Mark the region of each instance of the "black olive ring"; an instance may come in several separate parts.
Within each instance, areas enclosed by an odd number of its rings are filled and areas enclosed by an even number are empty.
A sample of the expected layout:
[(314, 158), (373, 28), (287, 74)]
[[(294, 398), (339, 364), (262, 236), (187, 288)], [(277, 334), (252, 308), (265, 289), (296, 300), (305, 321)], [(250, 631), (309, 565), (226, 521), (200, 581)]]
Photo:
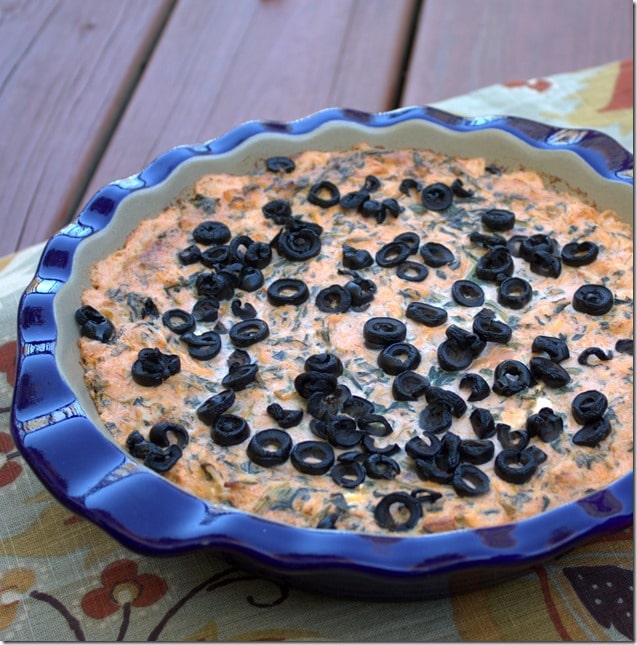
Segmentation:
[(584, 241), (580, 243), (572, 242), (567, 244), (562, 248), (561, 257), (565, 265), (577, 267), (588, 265), (595, 261), (599, 253), (599, 248), (595, 243), (588, 241)]
[(379, 348), (394, 343), (403, 341), (406, 336), (406, 326), (402, 321), (388, 317), (375, 317), (367, 320), (364, 325), (363, 332), (365, 341), (372, 346)]
[(481, 470), (474, 465), (468, 463), (464, 463), (457, 466), (453, 474), (452, 485), (456, 493), (461, 497), (468, 496), (476, 496), (484, 494), (488, 492), (490, 488), (490, 482), (488, 476)]
[(459, 305), (467, 307), (476, 307), (484, 305), (485, 295), (483, 290), (477, 283), (467, 280), (457, 280), (452, 284), (451, 292), (453, 300)]
[(291, 278), (282, 278), (274, 281), (270, 284), (267, 290), (267, 295), (268, 301), (271, 305), (276, 306), (292, 305), (297, 306), (302, 304), (309, 299), (309, 290), (306, 284), (302, 280)]
[[(388, 530), (397, 532), (409, 530), (415, 526), (422, 517), (422, 510), (421, 503), (416, 497), (404, 492), (395, 492), (387, 495), (380, 500), (374, 511), (374, 518), (379, 527), (384, 528)], [(400, 505), (407, 511), (408, 517), (402, 522), (397, 522), (393, 516), (391, 510), (393, 505)]]
[(233, 345), (241, 348), (250, 346), (265, 339), (269, 336), (269, 327), (267, 323), (260, 319), (255, 318), (246, 320), (240, 321), (233, 325), (229, 331), (229, 336)]
[(301, 473), (311, 475), (322, 475), (328, 472), (334, 464), (335, 458), (333, 449), (329, 443), (311, 440), (307, 440), (295, 444), (290, 453), (290, 460), (294, 467)]
[(530, 283), (519, 277), (508, 277), (498, 285), (497, 299), (500, 304), (511, 309), (520, 310), (531, 301), (533, 293)]
[(406, 317), (414, 321), (429, 327), (436, 327), (445, 323), (448, 317), (448, 313), (445, 309), (423, 302), (411, 302), (406, 309)]
[(183, 334), (192, 330), (195, 328), (196, 322), (194, 316), (190, 313), (180, 309), (172, 309), (165, 312), (162, 316), (162, 323), (171, 331), (179, 335)]
[[(325, 180), (314, 184), (310, 189), (307, 198), (310, 203), (324, 208), (328, 208), (334, 206), (340, 202), (340, 194), (338, 188), (331, 182)], [(325, 193), (328, 197), (322, 197)]]
[(421, 263), (407, 260), (396, 267), (396, 275), (400, 278), (412, 282), (422, 282), (428, 277), (429, 271), (426, 266)]
[(412, 344), (405, 342), (398, 342), (386, 346), (381, 350), (377, 358), (377, 364), (386, 374), (395, 375), (408, 370), (414, 371), (420, 365), (421, 359), (421, 355), (418, 349)]
[(573, 308), (579, 312), (591, 315), (602, 315), (608, 312), (612, 309), (614, 302), (614, 298), (612, 292), (606, 287), (602, 285), (595, 285), (587, 284), (578, 288), (573, 296), (572, 303)]
[(282, 464), (287, 460), (291, 452), (293, 443), (289, 434), (285, 431), (274, 428), (270, 428), (255, 433), (248, 444), (246, 452), (251, 461), (263, 467), (271, 467)]
[(527, 482), (533, 475), (537, 469), (537, 462), (532, 452), (525, 450), (504, 449), (496, 455), (494, 466), (494, 471), (500, 478), (509, 483), (520, 484)]
[(364, 467), (356, 461), (340, 461), (332, 467), (330, 474), (336, 484), (345, 488), (355, 488), (358, 486), (365, 480), (366, 474)]

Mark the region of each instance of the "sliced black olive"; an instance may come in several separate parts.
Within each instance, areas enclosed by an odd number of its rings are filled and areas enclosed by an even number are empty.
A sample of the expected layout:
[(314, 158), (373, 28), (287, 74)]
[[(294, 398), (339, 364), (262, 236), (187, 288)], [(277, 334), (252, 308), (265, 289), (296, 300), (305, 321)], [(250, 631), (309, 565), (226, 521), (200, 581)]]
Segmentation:
[(135, 458), (142, 459), (153, 449), (153, 445), (150, 441), (146, 440), (140, 432), (134, 429), (126, 438), (126, 447), (129, 453)]
[(561, 272), (561, 261), (559, 257), (552, 254), (547, 251), (540, 250), (532, 253), (529, 262), (530, 270), (544, 277), (558, 278)]
[(166, 472), (172, 468), (182, 456), (182, 449), (176, 444), (172, 444), (165, 449), (160, 448), (151, 443), (151, 448), (144, 458), (144, 465), (153, 470), (160, 473)]
[(495, 312), (487, 308), (483, 308), (474, 318), (472, 328), (474, 333), (485, 342), (491, 342), (505, 344), (511, 339), (512, 333), (511, 327), (504, 322), (495, 320)]
[(382, 347), (398, 342), (402, 342), (406, 336), (406, 326), (402, 321), (388, 317), (373, 317), (366, 321), (363, 328), (363, 333), (365, 341), (372, 347), (380, 349)]
[(399, 444), (395, 443), (388, 444), (384, 446), (380, 446), (376, 445), (374, 436), (369, 435), (363, 435), (362, 442), (361, 441), (362, 446), (367, 453), (374, 454), (382, 454), (388, 456), (390, 456), (400, 452), (401, 448)]
[(450, 411), (454, 417), (459, 418), (464, 415), (467, 409), (467, 404), (459, 395), (452, 391), (436, 386), (431, 386), (427, 391), (425, 395), (428, 402), (442, 401)]
[(490, 439), (463, 439), (459, 445), (458, 450), (461, 460), (476, 465), (480, 465), (489, 462), (493, 457), (495, 453), (495, 444)]
[(235, 348), (232, 352), (227, 359), (227, 368), (231, 371), (237, 367), (245, 365), (249, 365), (252, 361), (251, 357), (245, 350), (241, 349)]
[(483, 408), (475, 408), (470, 415), (470, 419), (471, 425), (477, 437), (481, 439), (486, 439), (496, 435), (496, 425), (493, 415), (490, 410)]
[(530, 437), (538, 436), (543, 442), (550, 442), (558, 438), (563, 431), (563, 419), (558, 415), (549, 407), (543, 407), (536, 413), (529, 416), (526, 422), (526, 431)]
[(392, 394), (394, 399), (398, 401), (414, 401), (424, 395), (430, 386), (429, 380), (422, 375), (410, 370), (406, 370), (396, 375), (392, 385)]
[(343, 313), (349, 310), (352, 303), (352, 299), (349, 291), (345, 287), (335, 284), (327, 287), (319, 291), (316, 297), (315, 303), (319, 311), (326, 313)]
[(295, 444), (290, 454), (290, 460), (293, 466), (301, 473), (311, 475), (322, 475), (328, 472), (332, 467), (335, 460), (334, 451), (330, 444), (326, 442), (311, 440), (307, 440)]
[(222, 384), (224, 388), (229, 388), (235, 391), (239, 391), (245, 389), (250, 384), (255, 381), (258, 371), (258, 364), (248, 364), (246, 365), (240, 365), (233, 368), (229, 372), (222, 380)]
[(366, 415), (373, 413), (374, 409), (374, 405), (372, 402), (357, 395), (353, 395), (344, 401), (342, 409), (343, 413), (353, 417), (357, 420)]
[(411, 302), (406, 309), (406, 317), (429, 327), (436, 327), (446, 323), (449, 314), (446, 310), (424, 302)]
[(155, 348), (144, 348), (138, 352), (138, 357), (134, 362), (131, 369), (131, 374), (133, 379), (137, 384), (148, 387), (158, 386), (169, 377), (179, 372), (181, 368), (181, 363), (178, 355), (166, 354)]
[(346, 413), (344, 410), (345, 405), (352, 399), (351, 391), (343, 384), (337, 384), (332, 391), (311, 393), (307, 401), (306, 408), (308, 413), (314, 417), (326, 421), (342, 412)]
[(475, 282), (468, 280), (457, 280), (452, 285), (451, 292), (453, 300), (459, 305), (467, 307), (476, 307), (484, 305), (485, 295), (483, 289)]
[(274, 281), (268, 286), (267, 293), (268, 302), (274, 306), (279, 306), (292, 305), (297, 306), (304, 303), (309, 297), (309, 290), (306, 284), (302, 280), (291, 278), (281, 278)]
[(361, 484), (365, 480), (366, 472), (363, 466), (359, 463), (355, 461), (348, 462), (344, 461), (338, 461), (331, 469), (330, 474), (334, 482), (338, 485), (348, 489), (355, 488)]
[(451, 471), (455, 470), (460, 463), (459, 447), (462, 440), (460, 436), (450, 431), (445, 434), (441, 440), (441, 450), (436, 457), (435, 460), (438, 466), (446, 470)]
[(303, 416), (303, 411), (295, 409), (284, 409), (279, 403), (272, 403), (267, 406), (266, 411), (278, 424), (281, 428), (286, 429), (299, 425)]
[(396, 275), (400, 278), (412, 282), (423, 282), (428, 276), (429, 272), (426, 266), (420, 263), (407, 260), (396, 267)]
[(234, 299), (231, 303), (231, 310), (232, 314), (238, 317), (243, 320), (247, 320), (256, 318), (257, 312), (253, 305), (250, 303), (242, 303), (240, 299)]
[(375, 260), (378, 265), (382, 267), (392, 267), (397, 266), (405, 262), (411, 253), (410, 248), (406, 243), (402, 242), (391, 241), (380, 248), (375, 256)]
[(363, 433), (358, 429), (356, 420), (346, 415), (337, 415), (324, 422), (325, 424), (322, 431), (324, 437), (332, 446), (340, 448), (352, 448), (359, 444), (363, 437)]
[(405, 445), (405, 450), (408, 455), (414, 459), (427, 459), (435, 457), (440, 452), (442, 444), (436, 435), (430, 432), (424, 432), (421, 436), (417, 435), (409, 439)]
[(260, 431), (254, 434), (247, 445), (246, 452), (250, 460), (259, 465), (265, 467), (271, 467), (282, 464), (286, 462), (291, 452), (293, 443), (290, 435), (282, 430), (273, 428)]
[(196, 360), (209, 360), (218, 355), (221, 349), (221, 338), (219, 334), (211, 329), (200, 334), (196, 334), (193, 332), (189, 332), (182, 334), (181, 339), (187, 346), (189, 355)]
[(577, 445), (589, 447), (595, 447), (609, 435), (611, 431), (611, 426), (606, 416), (598, 419), (587, 422), (572, 436), (572, 441)]
[(188, 265), (196, 263), (201, 260), (201, 251), (197, 245), (192, 244), (179, 251), (177, 254), (179, 261), (184, 265)]
[(480, 248), (489, 249), (499, 246), (507, 246), (507, 240), (501, 236), (495, 235), (489, 235), (476, 231), (472, 231), (468, 236), (470, 240)]
[(488, 229), (494, 231), (504, 231), (509, 230), (515, 226), (515, 214), (509, 210), (493, 208), (483, 212), (481, 216), (482, 224)]
[(545, 352), (553, 362), (559, 363), (570, 357), (570, 353), (566, 341), (560, 338), (540, 335), (534, 339), (532, 346), (532, 352), (536, 353)]
[(405, 342), (398, 342), (384, 347), (378, 355), (377, 360), (378, 365), (386, 374), (395, 375), (408, 370), (415, 370), (420, 365), (421, 359), (421, 355), (418, 349), (412, 344)]
[(393, 217), (397, 218), (404, 209), (398, 202), (395, 198), (384, 198), (381, 203), (384, 208), (385, 213)]
[(409, 195), (412, 190), (421, 191), (422, 188), (419, 182), (413, 178), (406, 178), (401, 181), (399, 186), (399, 190), (402, 194)]
[(432, 481), (441, 484), (449, 484), (452, 482), (454, 473), (450, 470), (446, 470), (437, 464), (435, 458), (430, 458), (426, 459), (416, 458), (414, 462), (416, 472), (419, 478), (428, 481)]
[(580, 365), (592, 366), (589, 360), (592, 355), (601, 361), (606, 361), (611, 360), (613, 356), (612, 352), (605, 352), (602, 348), (596, 347), (589, 347), (582, 351), (579, 355), (577, 360)]
[(517, 484), (521, 484), (529, 481), (537, 469), (537, 462), (532, 452), (525, 450), (504, 449), (496, 455), (494, 466), (494, 472), (502, 479), (507, 482)]
[(93, 307), (89, 305), (85, 305), (78, 308), (75, 312), (75, 319), (80, 327), (80, 332), (82, 336), (104, 343), (108, 342), (115, 335), (115, 328), (111, 321), (106, 318), (103, 314)]
[(457, 372), (465, 369), (470, 366), (473, 361), (477, 356), (472, 349), (466, 346), (460, 345), (455, 341), (447, 339), (440, 344), (436, 351), (438, 363), (443, 370), (451, 372)]
[(364, 189), (350, 192), (341, 197), (339, 204), (344, 208), (350, 210), (356, 210), (366, 201), (370, 198), (370, 193)]
[(273, 220), (276, 225), (283, 225), (288, 223), (292, 216), (292, 211), (290, 201), (282, 199), (277, 199), (268, 202), (262, 207), (262, 211), (265, 217)]
[(214, 442), (222, 446), (227, 446), (238, 445), (247, 439), (250, 434), (250, 428), (246, 420), (236, 415), (224, 413), (217, 418), (211, 429), (211, 436)]
[(371, 414), (366, 414), (357, 419), (358, 428), (366, 435), (378, 437), (385, 437), (389, 435), (393, 432), (393, 429), (386, 417), (380, 414), (370, 413)]
[(530, 434), (525, 430), (513, 430), (509, 424), (503, 423), (496, 423), (496, 435), (503, 449), (507, 449), (522, 450), (526, 448), (530, 440)]
[(325, 180), (323, 180), (311, 186), (307, 198), (310, 203), (324, 208), (328, 208), (334, 206), (339, 203), (340, 197), (340, 193), (337, 187), (332, 182)]
[(584, 425), (590, 422), (595, 421), (603, 417), (608, 407), (608, 400), (604, 394), (596, 390), (590, 390), (581, 393), (575, 396), (571, 405), (571, 409), (573, 416), (578, 423)]
[(510, 396), (518, 393), (533, 385), (534, 381), (530, 371), (527, 366), (516, 360), (510, 359), (502, 362), (495, 368), (492, 390), (497, 394), (505, 396)]
[(414, 232), (410, 231), (405, 232), (401, 233), (394, 238), (394, 241), (406, 244), (410, 250), (410, 255), (416, 254), (418, 251), (420, 243), (420, 238), (418, 234)]
[(315, 371), (306, 371), (297, 375), (294, 380), (294, 385), (297, 392), (302, 398), (308, 399), (312, 394), (319, 393), (324, 395), (334, 392), (337, 384), (337, 377), (333, 374)]
[(468, 387), (472, 390), (467, 400), (471, 402), (479, 401), (485, 399), (490, 393), (490, 388), (486, 380), (480, 375), (476, 373), (467, 373), (462, 378), (459, 384), (460, 389)]
[(533, 253), (542, 251), (552, 255), (556, 255), (558, 251), (558, 245), (556, 241), (547, 234), (538, 233), (527, 237), (521, 240), (518, 249), (520, 257), (529, 262), (530, 262)]
[(222, 300), (228, 300), (232, 298), (234, 294), (234, 288), (231, 283), (229, 277), (215, 273), (200, 273), (195, 280), (195, 287), (198, 295), (205, 298), (213, 297)]
[[(254, 244), (254, 240), (245, 234), (240, 234), (231, 239), (228, 246), (231, 254), (232, 262), (238, 262), (245, 265), (245, 255), (250, 245)], [(271, 248), (266, 244), (266, 246), (271, 255)]]
[(228, 389), (211, 396), (199, 406), (196, 410), (197, 417), (206, 425), (212, 426), (219, 417), (228, 410), (235, 403), (235, 394), (233, 390)]
[(588, 284), (582, 286), (577, 289), (573, 296), (572, 305), (576, 311), (596, 316), (605, 314), (612, 309), (614, 302), (613, 294), (608, 288), (602, 285), (592, 285)]
[(454, 471), (453, 478), (451, 483), (456, 493), (461, 497), (470, 496), (477, 496), (485, 494), (490, 490), (490, 482), (488, 476), (481, 470), (474, 465), (468, 463), (460, 464)]
[(340, 512), (333, 512), (335, 513), (330, 513), (325, 516), (317, 523), (316, 527), (317, 529), (332, 530), (336, 528), (336, 523), (340, 517)]
[(379, 179), (375, 175), (367, 175), (364, 181), (363, 189), (368, 191), (373, 192), (379, 189), (381, 184)]
[(502, 174), (502, 169), (494, 164), (488, 164), (490, 165), (485, 166), (485, 170), (487, 173), (492, 174), (498, 176)]
[(272, 256), (272, 251), (270, 245), (264, 242), (253, 242), (247, 247), (243, 257), (243, 261), (246, 265), (260, 269), (264, 268), (271, 262)]
[(382, 223), (386, 218), (387, 214), (385, 204), (377, 200), (369, 199), (364, 201), (358, 209), (358, 211), (362, 216), (376, 219), (377, 223)]
[(577, 267), (588, 265), (595, 261), (599, 253), (599, 247), (594, 243), (587, 240), (582, 242), (572, 242), (565, 245), (562, 249), (561, 254), (562, 262), (567, 265)]
[(615, 350), (619, 353), (627, 354), (632, 356), (634, 353), (634, 339), (621, 339), (616, 342), (615, 346)]
[(213, 322), (217, 320), (219, 312), (220, 302), (216, 297), (200, 298), (194, 305), (192, 310), (192, 314), (196, 321), (205, 322)]
[(350, 294), (352, 306), (357, 307), (365, 306), (373, 300), (377, 290), (376, 284), (372, 280), (365, 278), (357, 277), (346, 283), (345, 288)]
[(463, 181), (459, 178), (455, 178), (450, 187), (454, 195), (460, 198), (468, 198), (474, 195), (474, 191), (469, 189), (464, 188)]
[(453, 201), (453, 194), (450, 188), (442, 182), (437, 182), (424, 187), (421, 192), (421, 200), (424, 207), (433, 211), (442, 211), (449, 207)]
[(415, 497), (404, 492), (395, 492), (387, 495), (380, 500), (374, 511), (374, 518), (379, 527), (394, 532), (400, 532), (409, 530), (415, 527), (422, 517), (422, 509), (421, 504)]
[(420, 253), (426, 265), (434, 268), (438, 268), (451, 263), (455, 259), (453, 253), (445, 246), (439, 243), (433, 242), (425, 242), (420, 248)]
[(319, 254), (321, 250), (321, 241), (318, 235), (313, 231), (307, 228), (303, 228), (299, 230), (288, 230), (282, 231), (278, 238), (276, 247), (279, 253), (287, 259), (291, 261), (302, 261), (307, 260)]
[(510, 252), (513, 257), (517, 258), (521, 258), (520, 251), (520, 247), (522, 243), (528, 237), (520, 234), (511, 236), (506, 242), (506, 245)]
[(419, 426), (426, 432), (430, 432), (436, 434), (441, 433), (449, 429), (452, 424), (452, 416), (448, 406), (443, 400), (438, 400), (427, 404), (427, 405), (421, 412), (419, 416)]
[(532, 357), (529, 362), (529, 368), (532, 375), (535, 380), (541, 381), (547, 386), (553, 388), (559, 388), (568, 384), (572, 380), (567, 371), (559, 364), (545, 357)]
[(529, 445), (525, 450), (531, 454), (535, 460), (538, 465), (542, 464), (548, 459), (548, 455), (540, 448), (536, 445)]
[(396, 461), (387, 455), (378, 453), (373, 453), (366, 458), (363, 464), (367, 475), (374, 479), (382, 479), (393, 480), (400, 472), (400, 466)]
[(232, 326), (229, 331), (229, 336), (231, 341), (234, 346), (244, 348), (252, 345), (265, 339), (269, 336), (269, 325), (263, 320), (255, 318), (253, 319), (239, 321)]
[[(189, 435), (186, 429), (180, 424), (173, 422), (161, 421), (154, 424), (149, 431), (149, 440), (156, 445), (163, 448), (169, 447), (172, 443), (176, 443), (180, 448), (184, 448), (189, 443)], [(171, 435), (175, 441), (170, 441)]]
[(498, 303), (508, 308), (516, 310), (521, 309), (531, 301), (533, 293), (533, 289), (529, 282), (519, 277), (512, 276), (505, 279), (498, 284), (497, 293), (497, 297)]
[(374, 260), (370, 253), (365, 249), (357, 249), (344, 244), (342, 252), (342, 260), (343, 266), (350, 269), (357, 270), (370, 267), (373, 264)]
[(290, 158), (285, 156), (273, 156), (266, 159), (266, 167), (269, 171), (274, 172), (280, 172), (291, 173), (295, 169), (295, 165), (294, 161)]
[(336, 355), (325, 352), (324, 353), (314, 354), (305, 359), (304, 366), (305, 371), (311, 371), (324, 372), (340, 376), (343, 372), (343, 363)]
[(482, 280), (499, 283), (505, 277), (509, 277), (513, 274), (514, 268), (513, 259), (507, 247), (503, 246), (498, 246), (491, 249), (480, 258), (476, 264), (475, 272), (477, 277)]
[(195, 241), (206, 246), (225, 244), (231, 239), (231, 233), (229, 228), (223, 223), (218, 221), (208, 220), (200, 223), (193, 231), (193, 237)]

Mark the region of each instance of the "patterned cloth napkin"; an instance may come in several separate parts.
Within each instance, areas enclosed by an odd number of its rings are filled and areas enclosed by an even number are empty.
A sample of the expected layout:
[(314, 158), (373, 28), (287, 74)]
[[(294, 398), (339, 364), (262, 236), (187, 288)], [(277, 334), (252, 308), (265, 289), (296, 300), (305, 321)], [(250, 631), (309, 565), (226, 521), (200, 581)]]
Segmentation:
[[(87, 521), (75, 516), (54, 500), (24, 463), (9, 434), (9, 413), (14, 378), (17, 299), (32, 277), (43, 245), (38, 245), (0, 261), (0, 639), (7, 641), (123, 640), (132, 641), (258, 640), (421, 641), (610, 641), (633, 640), (633, 529), (607, 535), (500, 585), (446, 599), (400, 603), (363, 602), (314, 595), (250, 576), (210, 554), (199, 553), (161, 559), (142, 556), (129, 551)], [(605, 131), (631, 150), (633, 137), (632, 59), (571, 73), (493, 86), (437, 104), (440, 108), (462, 115), (513, 114), (567, 127), (590, 127)]]

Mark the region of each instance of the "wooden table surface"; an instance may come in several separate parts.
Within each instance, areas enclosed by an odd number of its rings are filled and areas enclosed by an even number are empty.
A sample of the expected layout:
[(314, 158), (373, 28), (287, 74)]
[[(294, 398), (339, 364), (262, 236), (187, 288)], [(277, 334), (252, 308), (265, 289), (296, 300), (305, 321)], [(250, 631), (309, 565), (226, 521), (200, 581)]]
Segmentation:
[(407, 105), (432, 103), (496, 83), (534, 78), (633, 57), (633, 9), (631, 0), (113, 0), (0, 0), (0, 121), (2, 125), (0, 216), (0, 256), (45, 240), (76, 214), (91, 194), (108, 182), (137, 172), (154, 157), (175, 145), (204, 142), (249, 119), (291, 120), (332, 105), (377, 112)]

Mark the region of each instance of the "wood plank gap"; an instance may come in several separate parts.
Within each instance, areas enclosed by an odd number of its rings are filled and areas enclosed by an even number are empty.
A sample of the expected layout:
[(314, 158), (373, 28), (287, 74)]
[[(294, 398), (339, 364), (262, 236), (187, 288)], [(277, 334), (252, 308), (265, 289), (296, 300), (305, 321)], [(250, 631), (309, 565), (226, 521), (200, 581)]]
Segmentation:
[(404, 49), (403, 56), (400, 67), (400, 78), (396, 88), (395, 94), (391, 104), (391, 109), (395, 109), (400, 107), (404, 107), (402, 102), (403, 94), (409, 71), (409, 65), (414, 46), (416, 34), (418, 28), (420, 16), (423, 9), (425, 0), (415, 0), (414, 7), (412, 13), (411, 22), (407, 37), (406, 45)]
[(75, 200), (69, 206), (64, 220), (64, 224), (71, 222), (76, 216), (79, 210), (86, 202), (86, 192), (102, 159), (103, 153), (108, 147), (117, 129), (134, 93), (140, 79), (143, 75), (148, 62), (151, 58), (176, 7), (178, 0), (169, 0), (168, 7), (163, 17), (158, 23), (157, 29), (153, 38), (149, 39), (148, 46), (143, 56), (143, 62), (139, 67), (138, 73), (132, 77), (124, 95), (118, 110), (114, 113), (113, 118), (109, 125), (105, 130), (96, 149), (102, 152), (96, 153), (86, 167), (86, 171), (78, 185)]

